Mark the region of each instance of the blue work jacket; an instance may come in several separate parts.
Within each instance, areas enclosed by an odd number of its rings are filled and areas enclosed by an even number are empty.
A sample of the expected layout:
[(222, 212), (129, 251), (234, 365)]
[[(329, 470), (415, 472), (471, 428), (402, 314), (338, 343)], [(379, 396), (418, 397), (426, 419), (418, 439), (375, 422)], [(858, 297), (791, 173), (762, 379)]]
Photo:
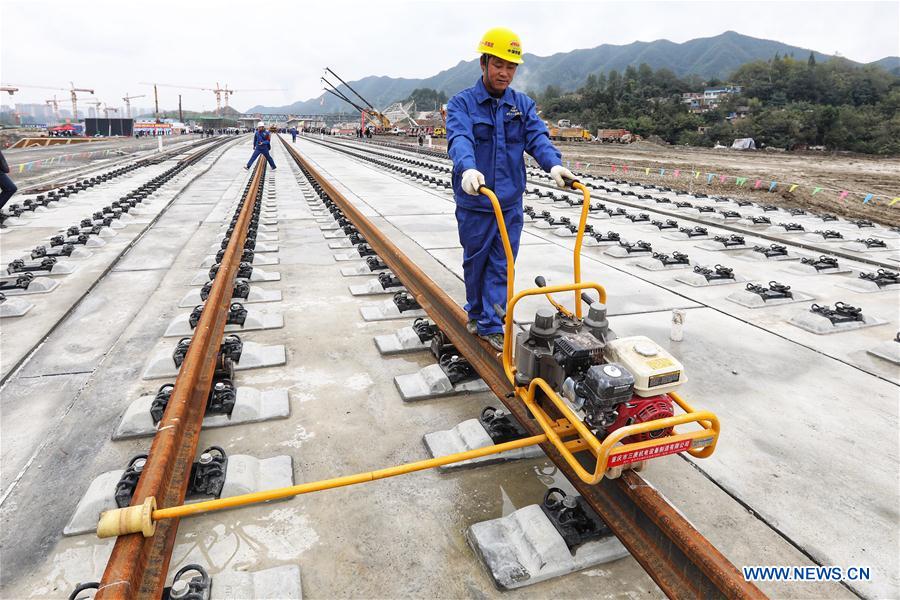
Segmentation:
[(493, 211), (490, 202), (484, 195), (474, 196), (465, 193), (461, 187), (462, 173), (468, 169), (476, 169), (484, 175), (486, 185), (495, 192), (504, 211), (517, 207), (521, 210), (521, 200), (526, 184), (525, 152), (534, 157), (545, 172), (561, 163), (561, 154), (549, 139), (547, 128), (537, 114), (534, 101), (526, 95), (507, 87), (501, 98), (492, 98), (480, 78), (475, 85), (458, 93), (450, 99), (447, 109), (447, 128), (448, 152), (453, 162), (452, 184), (457, 205), (466, 209), (480, 211)]
[(261, 132), (257, 130), (254, 136), (254, 148), (257, 149), (266, 151), (270, 150), (270, 133), (265, 130)]

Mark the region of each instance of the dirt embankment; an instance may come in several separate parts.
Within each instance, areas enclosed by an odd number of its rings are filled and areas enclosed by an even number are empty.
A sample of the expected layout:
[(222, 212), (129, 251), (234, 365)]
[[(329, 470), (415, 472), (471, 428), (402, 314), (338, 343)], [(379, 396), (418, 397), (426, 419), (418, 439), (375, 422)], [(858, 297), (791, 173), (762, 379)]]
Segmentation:
[[(801, 207), (857, 219), (868, 219), (892, 226), (900, 226), (900, 201), (892, 207), (888, 206), (889, 199), (900, 196), (900, 158), (826, 154), (719, 150), (662, 146), (646, 143), (626, 145), (565, 143), (560, 146), (566, 160), (591, 164), (589, 171), (607, 176), (612, 175), (611, 164), (618, 165), (614, 177), (645, 183), (661, 183), (674, 189), (725, 195), (788, 207)], [(741, 187), (735, 185), (734, 177), (747, 177), (747, 182)], [(868, 192), (878, 196), (867, 204), (862, 201)], [(850, 192), (845, 200), (839, 200), (842, 190)], [(768, 191), (771, 181), (777, 181), (774, 192)], [(707, 185), (707, 173), (717, 174)], [(757, 179), (763, 181), (758, 189), (752, 189)], [(725, 183), (720, 183), (719, 174), (728, 176)], [(623, 164), (629, 167), (627, 174), (620, 169)], [(674, 177), (674, 169), (681, 170), (680, 177)], [(658, 175), (661, 168), (666, 170), (665, 176)], [(793, 184), (798, 184), (792, 193), (788, 191)], [(813, 196), (815, 187), (824, 188)], [(696, 178), (692, 175), (696, 170), (702, 174)], [(649, 167), (649, 176), (644, 170)]]

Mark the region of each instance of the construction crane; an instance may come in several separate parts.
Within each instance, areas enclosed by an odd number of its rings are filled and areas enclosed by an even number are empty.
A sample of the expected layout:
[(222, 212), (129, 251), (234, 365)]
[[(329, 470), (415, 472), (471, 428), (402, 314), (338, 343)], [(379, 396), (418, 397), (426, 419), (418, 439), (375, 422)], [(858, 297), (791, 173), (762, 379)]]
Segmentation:
[(326, 74), (330, 73), (334, 77), (357, 97), (362, 101), (363, 107), (353, 101), (339, 90), (337, 86), (323, 76), (321, 80), (326, 86), (325, 91), (330, 93), (350, 104), (359, 111), (367, 115), (377, 123), (375, 124), (385, 130), (391, 129), (391, 121), (382, 113), (373, 107), (374, 106), (357, 92), (330, 68), (325, 67)]
[(146, 94), (131, 96), (126, 92), (126, 96), (121, 99), (125, 102), (126, 108), (126, 114), (127, 118), (131, 118), (131, 114), (130, 101), (133, 99), (146, 97)]
[(228, 108), (228, 99), (234, 92), (286, 92), (285, 88), (244, 88), (237, 90), (231, 90), (226, 82), (225, 87), (220, 87), (217, 81), (216, 88), (212, 91), (216, 92), (216, 114), (218, 114), (223, 100), (224, 100), (225, 108)]
[(71, 89), (69, 90), (73, 109), (73, 121), (77, 121), (78, 117), (77, 108), (77, 92), (84, 92), (92, 95), (96, 92), (92, 89), (84, 88), (76, 88), (71, 80), (70, 82)]
[[(22, 88), (27, 89), (41, 89), (63, 91), (69, 91), (65, 88), (60, 88), (48, 86), (12, 84), (4, 84), (0, 89), (0, 91), (5, 91), (11, 96)], [(18, 112), (13, 112), (17, 123), (20, 121), (20, 117)]]
[(99, 117), (99, 107), (104, 103), (98, 99), (94, 98), (95, 99), (85, 101), (84, 103), (89, 105), (93, 105), (96, 116)]
[(188, 89), (202, 91), (210, 91), (215, 94), (216, 102), (216, 116), (220, 116), (223, 105), (227, 108), (229, 105), (229, 97), (236, 92), (255, 92), (278, 91), (287, 91), (283, 88), (271, 89), (230, 89), (227, 84), (223, 87), (217, 82), (215, 87), (201, 87), (181, 85), (141, 82), (142, 85), (153, 85), (155, 90), (156, 86), (163, 87), (167, 87), (179, 89)]
[(104, 118), (108, 119), (109, 117), (109, 113), (111, 112), (116, 113), (120, 112), (118, 107), (110, 107), (105, 103), (103, 104)]
[(57, 123), (60, 121), (59, 104), (55, 94), (54, 94), (52, 99), (45, 100), (45, 103), (49, 106), (53, 108), (54, 113), (54, 117)]

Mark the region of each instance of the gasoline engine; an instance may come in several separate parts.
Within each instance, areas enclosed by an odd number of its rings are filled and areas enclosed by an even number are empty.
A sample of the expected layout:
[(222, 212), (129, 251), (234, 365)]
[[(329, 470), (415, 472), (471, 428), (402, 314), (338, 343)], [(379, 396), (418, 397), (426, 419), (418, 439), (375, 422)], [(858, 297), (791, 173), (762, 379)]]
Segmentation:
[[(516, 385), (527, 386), (534, 378), (541, 378), (553, 389), (600, 440), (621, 427), (674, 416), (674, 402), (667, 394), (686, 380), (681, 364), (653, 341), (643, 336), (619, 338), (609, 329), (605, 304), (593, 302), (583, 321), (548, 307), (539, 308), (529, 330), (518, 333), (515, 343)], [(663, 437), (672, 433), (670, 427), (624, 438), (623, 442), (630, 443)], [(550, 402), (538, 387), (537, 401), (546, 410)]]

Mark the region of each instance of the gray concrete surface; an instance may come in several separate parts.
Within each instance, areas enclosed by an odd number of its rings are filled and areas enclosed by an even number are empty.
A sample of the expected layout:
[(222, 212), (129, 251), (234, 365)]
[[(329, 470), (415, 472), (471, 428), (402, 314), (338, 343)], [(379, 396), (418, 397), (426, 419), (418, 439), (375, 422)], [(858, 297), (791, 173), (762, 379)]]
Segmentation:
[[(806, 338), (779, 333), (780, 321), (755, 323), (749, 315), (759, 313), (725, 301), (726, 291), (698, 291), (672, 283), (670, 273), (635, 272), (626, 261), (612, 265), (585, 249), (590, 275), (609, 283), (610, 305), (625, 294), (611, 324), (621, 334), (643, 334), (655, 339), (685, 363), (691, 380), (683, 391), (696, 405), (717, 411), (724, 427), (718, 452), (695, 466), (676, 455), (653, 461), (644, 475), (736, 565), (813, 564), (807, 555), (846, 566), (860, 559), (876, 567), (877, 580), (858, 589), (868, 597), (896, 595), (896, 559), (886, 549), (895, 547), (897, 455), (884, 440), (896, 441), (896, 384), (835, 356), (853, 342), (825, 351)], [(303, 594), (310, 597), (495, 597), (497, 592), (466, 542), (465, 531), (474, 523), (504, 516), (540, 500), (548, 486), (569, 489), (551, 464), (539, 458), (447, 473), (427, 472), (299, 497), (286, 502), (204, 515), (181, 521), (171, 568), (202, 561), (214, 577), (300, 564)], [(221, 445), (231, 454), (291, 455), (295, 482), (312, 481), (427, 458), (422, 436), (477, 416), (483, 407), (497, 402), (489, 393), (410, 404), (402, 402), (392, 379), (433, 363), (427, 352), (381, 357), (371, 337), (391, 333), (412, 321), (363, 322), (358, 310), (367, 300), (352, 297), (318, 224), (289, 207), (306, 205), (285, 151), (275, 143), (280, 280), (253, 285), (281, 292), (285, 328), (246, 333), (245, 340), (287, 348), (285, 366), (238, 372), (235, 383), (263, 390), (288, 388), (292, 414), (285, 419), (203, 431), (200, 446)], [(128, 404), (158, 387), (140, 376), (182, 300), (222, 221), (205, 217), (166, 267), (143, 274), (161, 278), (154, 290), (124, 300), (141, 308), (121, 316), (121, 331), (91, 373), (13, 380), (2, 393), (2, 433), (29, 439), (13, 465), (17, 479), (7, 484), (7, 444), (3, 439), (3, 499), (0, 505), (0, 595), (7, 597), (65, 597), (76, 582), (98, 578), (113, 544), (109, 540), (61, 538), (62, 527), (91, 479), (148, 447), (148, 439), (110, 441), (110, 437)], [(464, 289), (449, 256), (422, 247), (374, 207), (400, 212), (439, 202), (434, 194), (308, 142), (299, 140), (296, 146), (339, 183), (385, 232), (450, 295), (461, 300)], [(509, 593), (519, 598), (662, 596), (635, 560), (628, 558)], [(210, 194), (209, 215), (233, 200), (243, 187), (246, 146), (231, 150), (198, 182), (231, 181), (226, 191), (196, 189), (197, 195)], [(523, 286), (540, 268), (561, 279), (571, 263), (564, 237), (523, 246)], [(761, 583), (761, 590), (774, 597), (851, 597), (851, 591), (835, 583)], [(687, 308), (685, 339), (680, 346), (666, 343), (671, 307)], [(17, 401), (7, 390), (18, 387), (17, 398), (30, 398), (28, 387), (67, 377), (67, 385), (30, 403)], [(531, 247), (560, 257), (554, 261), (526, 257)], [(52, 364), (50, 347), (39, 347), (33, 358)], [(379, 194), (394, 196), (398, 201), (381, 203)], [(643, 309), (626, 310), (637, 301)]]

